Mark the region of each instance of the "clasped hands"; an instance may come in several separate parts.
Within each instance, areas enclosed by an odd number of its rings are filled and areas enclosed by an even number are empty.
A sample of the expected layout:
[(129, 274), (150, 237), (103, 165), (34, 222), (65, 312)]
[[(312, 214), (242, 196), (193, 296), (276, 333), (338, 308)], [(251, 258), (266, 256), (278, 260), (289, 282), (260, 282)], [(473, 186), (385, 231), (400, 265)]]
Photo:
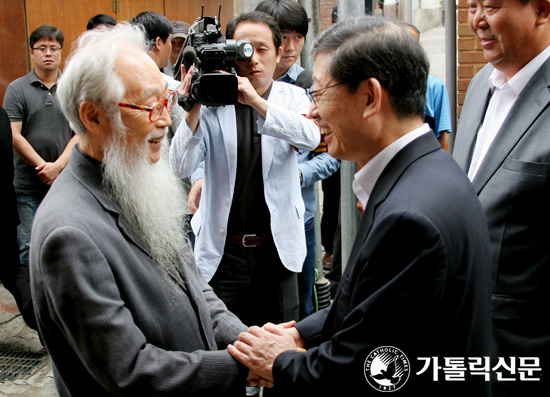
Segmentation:
[(233, 344), (228, 346), (229, 353), (237, 360), (250, 369), (247, 380), (250, 385), (255, 385), (267, 387), (273, 387), (273, 377), (272, 370), (274, 361), (279, 354), (285, 351), (291, 350), (305, 352), (305, 344), (298, 330), (293, 327), (296, 322), (293, 321), (277, 325), (270, 323), (265, 324), (262, 328), (256, 326), (250, 327), (247, 331), (240, 334), (237, 341)]
[(42, 183), (46, 184), (46, 185), (50, 186), (64, 168), (57, 163), (59, 162), (44, 162), (44, 163), (34, 168), (37, 172), (38, 177)]

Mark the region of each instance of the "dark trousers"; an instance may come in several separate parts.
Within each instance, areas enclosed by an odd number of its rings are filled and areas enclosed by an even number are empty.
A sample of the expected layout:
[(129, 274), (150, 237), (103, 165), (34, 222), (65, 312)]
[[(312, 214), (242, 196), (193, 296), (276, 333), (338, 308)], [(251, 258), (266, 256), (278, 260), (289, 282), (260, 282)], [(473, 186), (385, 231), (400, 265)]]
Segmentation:
[(315, 251), (316, 247), (315, 224), (315, 219), (313, 218), (305, 222), (305, 230), (307, 254), (303, 265), (302, 272), (298, 273), (298, 285), (300, 305), (299, 314), (299, 320), (302, 320), (313, 313), (313, 302), (312, 298), (315, 279)]
[(28, 265), (20, 264), (19, 257), (19, 245), (17, 240), (16, 225), (8, 225), (4, 228), (7, 232), (5, 237), (0, 241), (0, 248), (4, 255), (4, 262), (0, 267), (0, 279), (5, 287), (13, 296), (26, 324), (34, 330), (38, 330), (33, 307), (31, 293), (30, 284), (29, 269)]
[(298, 320), (299, 308), (297, 274), (286, 269), (280, 259), (274, 243), (271, 241), (266, 244), (248, 248), (241, 245), (226, 243), (223, 257), (217, 270), (210, 283), (214, 291), (226, 305), (230, 311), (237, 315), (242, 322), (249, 326), (254, 325), (262, 326), (268, 321), (276, 324), (292, 320)]
[(323, 213), (321, 219), (321, 243), (327, 253), (332, 254), (335, 252), (333, 247), (335, 234), (338, 224), (340, 197), (340, 169), (337, 172), (322, 181), (323, 199)]

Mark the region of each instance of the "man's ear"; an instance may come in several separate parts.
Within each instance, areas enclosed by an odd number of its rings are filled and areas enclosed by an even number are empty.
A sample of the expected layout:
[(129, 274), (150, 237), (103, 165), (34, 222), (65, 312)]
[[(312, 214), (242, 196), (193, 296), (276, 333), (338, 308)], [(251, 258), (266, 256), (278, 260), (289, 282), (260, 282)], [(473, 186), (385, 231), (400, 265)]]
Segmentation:
[(280, 62), (282, 53), (282, 47), (279, 47), (278, 50), (276, 58), (276, 63), (278, 64)]
[(160, 37), (156, 37), (156, 39), (155, 39), (153, 47), (157, 50), (159, 50), (160, 46), (161, 39)]
[(107, 120), (106, 115), (104, 110), (101, 106), (96, 103), (89, 100), (84, 100), (81, 104), (79, 110), (79, 116), (87, 131), (91, 132), (93, 134), (99, 133), (103, 131), (105, 127), (103, 124), (105, 124)]
[(550, 0), (537, 0), (536, 5), (537, 3), (537, 25), (543, 25), (547, 23), (550, 19)]
[(380, 83), (377, 79), (373, 78), (369, 78), (361, 82), (358, 88), (359, 97), (362, 102), (363, 110), (363, 119), (367, 119), (371, 117), (380, 112), (381, 105), (382, 101), (383, 89)]

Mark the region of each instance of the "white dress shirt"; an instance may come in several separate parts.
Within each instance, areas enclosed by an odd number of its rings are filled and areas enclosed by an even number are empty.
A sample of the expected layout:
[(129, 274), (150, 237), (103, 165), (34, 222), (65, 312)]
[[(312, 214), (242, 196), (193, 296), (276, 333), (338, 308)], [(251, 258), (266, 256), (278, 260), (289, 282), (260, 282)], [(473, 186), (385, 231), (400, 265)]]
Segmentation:
[(425, 133), (432, 132), (428, 124), (423, 124), (422, 126), (406, 134), (389, 145), (377, 154), (355, 174), (352, 187), (357, 197), (362, 204), (364, 209), (366, 209), (367, 202), (378, 179), (385, 168), (397, 153), (407, 145)]
[(489, 79), (489, 83), (492, 88), (492, 95), (485, 116), (483, 123), (478, 132), (476, 143), (469, 169), (468, 174), (469, 179), (473, 181), (488, 150), (519, 95), (536, 72), (550, 56), (550, 46), (534, 58), (508, 81), (506, 81), (506, 76), (502, 72), (495, 68)]

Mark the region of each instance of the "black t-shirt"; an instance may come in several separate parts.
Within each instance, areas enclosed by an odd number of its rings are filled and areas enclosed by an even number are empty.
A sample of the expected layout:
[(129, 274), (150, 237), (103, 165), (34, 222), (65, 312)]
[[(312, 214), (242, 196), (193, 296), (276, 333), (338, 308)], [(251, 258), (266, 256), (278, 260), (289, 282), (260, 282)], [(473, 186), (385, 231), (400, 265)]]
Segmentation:
[[(250, 106), (237, 103), (235, 107), (236, 114), (238, 147), (237, 152), (237, 167), (234, 193), (229, 216), (228, 229), (228, 234), (270, 234), (270, 216), (265, 197), (262, 170), (261, 136), (258, 132), (258, 112)], [(272, 86), (271, 86), (262, 97), (267, 100), (269, 96)]]
[[(38, 78), (33, 68), (30, 73), (14, 81), (8, 86), (4, 99), (4, 107), (12, 122), (22, 122), (21, 134), (30, 144), (37, 153), (47, 162), (55, 162), (63, 152), (73, 136), (73, 133), (68, 122), (64, 116), (56, 96), (57, 83), (48, 89)], [(16, 155), (14, 159), (14, 183), (16, 194), (45, 194), (50, 186), (41, 182), (35, 168)]]

